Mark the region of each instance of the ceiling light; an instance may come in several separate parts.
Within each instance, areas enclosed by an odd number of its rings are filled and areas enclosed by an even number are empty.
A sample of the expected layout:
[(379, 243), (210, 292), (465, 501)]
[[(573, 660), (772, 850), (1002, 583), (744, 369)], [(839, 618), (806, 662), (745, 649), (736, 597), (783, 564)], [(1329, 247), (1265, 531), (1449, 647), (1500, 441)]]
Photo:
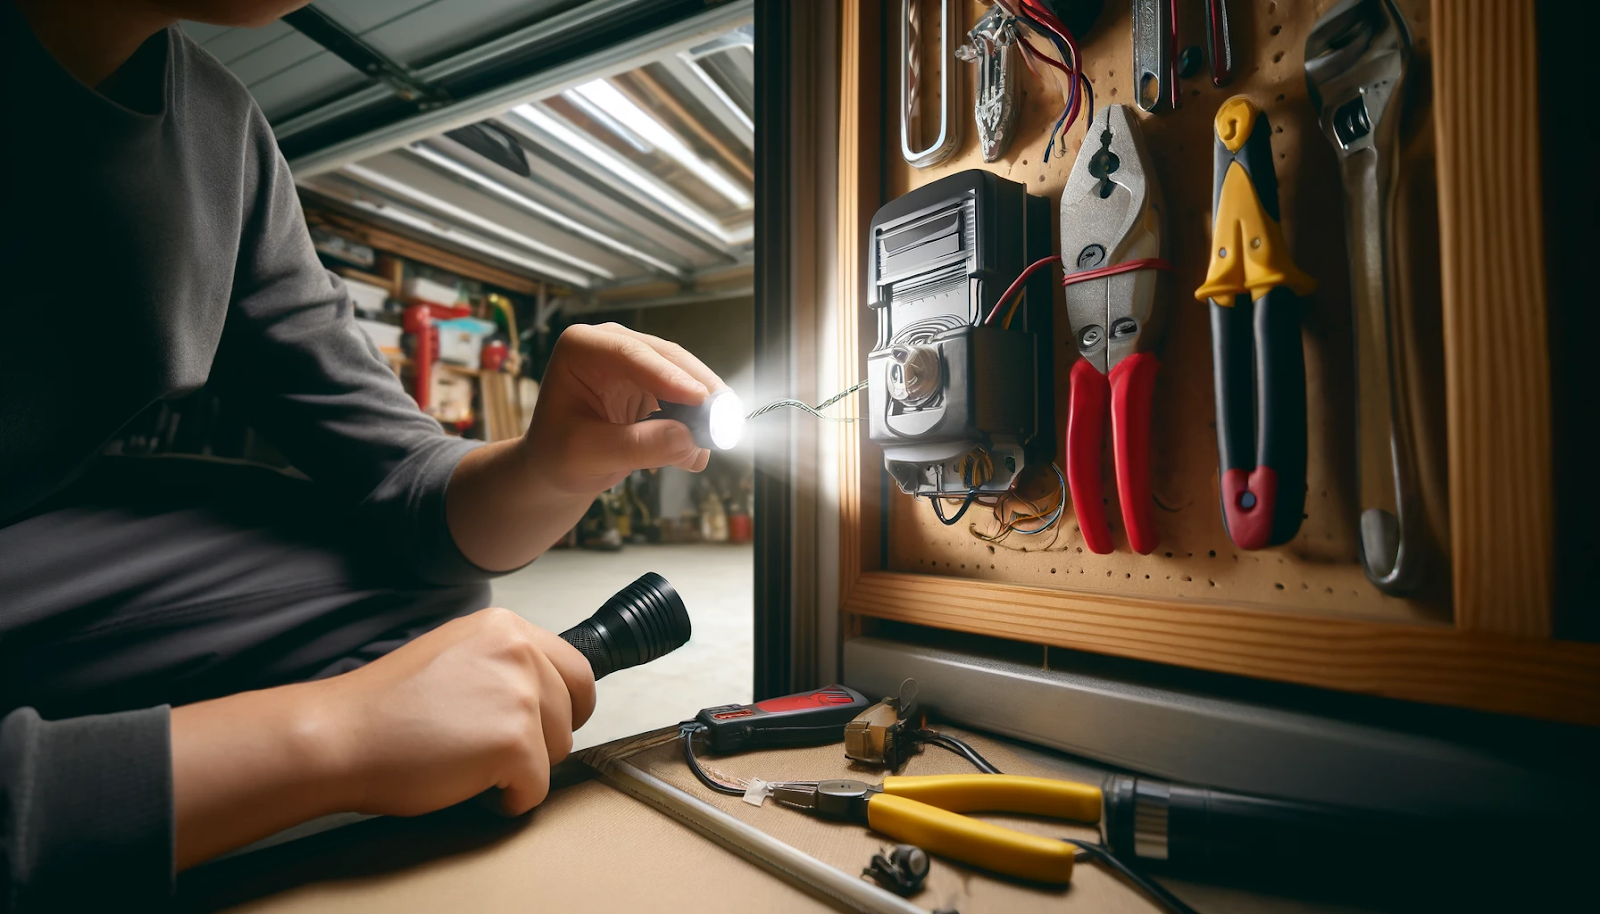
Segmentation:
[(493, 221), (419, 189), (362, 165), (351, 164), (344, 166), (343, 171), (366, 183), (408, 198), (426, 207), (460, 222), (478, 228), (530, 250), (558, 259), (603, 278), (614, 279), (615, 273), (556, 247), (507, 228)]
[(646, 139), (739, 207), (746, 208), (752, 204), (752, 197), (748, 191), (734, 183), (716, 167), (702, 158), (663, 124), (624, 95), (607, 80), (599, 79), (580, 85), (574, 91)]
[(716, 221), (653, 178), (533, 104), (524, 104), (511, 109), (510, 113), (539, 130), (568, 146), (585, 159), (605, 169), (644, 193), (676, 215), (727, 244), (739, 243), (739, 239), (729, 233)]
[(520, 267), (539, 275), (560, 280), (582, 288), (589, 288), (594, 285), (591, 279), (544, 262), (529, 258), (467, 233), (442, 225), (393, 205), (358, 197), (345, 201), (358, 209), (378, 215), (400, 224)]
[(414, 145), (408, 148), (411, 153), (470, 182), (542, 219), (546, 220), (629, 258), (676, 276), (683, 276), (686, 271), (592, 228), (452, 158), (423, 145)]

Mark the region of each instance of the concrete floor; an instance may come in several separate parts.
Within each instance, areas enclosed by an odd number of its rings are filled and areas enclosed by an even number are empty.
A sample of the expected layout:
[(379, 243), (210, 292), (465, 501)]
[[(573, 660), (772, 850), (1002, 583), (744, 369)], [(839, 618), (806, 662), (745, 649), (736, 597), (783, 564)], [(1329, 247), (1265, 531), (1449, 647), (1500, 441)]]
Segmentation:
[(553, 550), (527, 568), (493, 582), (495, 603), (557, 633), (583, 620), (616, 591), (646, 571), (655, 571), (668, 579), (683, 597), (693, 625), (693, 636), (683, 648), (650, 664), (613, 674), (599, 683), (596, 714), (575, 735), (575, 748), (583, 748), (689, 719), (702, 707), (752, 701), (753, 651), (753, 547), (703, 544), (664, 546), (629, 545), (616, 554), (572, 549)]

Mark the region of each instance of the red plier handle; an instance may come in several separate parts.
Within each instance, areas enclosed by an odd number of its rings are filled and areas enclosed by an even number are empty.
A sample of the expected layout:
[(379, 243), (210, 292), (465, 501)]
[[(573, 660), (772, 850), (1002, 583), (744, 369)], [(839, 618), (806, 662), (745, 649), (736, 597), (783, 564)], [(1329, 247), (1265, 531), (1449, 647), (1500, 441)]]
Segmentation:
[(1160, 543), (1151, 506), (1149, 461), (1151, 416), (1159, 359), (1149, 351), (1129, 355), (1112, 368), (1109, 377), (1100, 373), (1089, 361), (1080, 359), (1072, 368), (1066, 443), (1068, 483), (1080, 529), (1088, 548), (1099, 555), (1112, 553), (1111, 536), (1102, 494), (1102, 455), (1107, 411), (1111, 422), (1117, 488), (1130, 547), (1139, 554), (1149, 554)]

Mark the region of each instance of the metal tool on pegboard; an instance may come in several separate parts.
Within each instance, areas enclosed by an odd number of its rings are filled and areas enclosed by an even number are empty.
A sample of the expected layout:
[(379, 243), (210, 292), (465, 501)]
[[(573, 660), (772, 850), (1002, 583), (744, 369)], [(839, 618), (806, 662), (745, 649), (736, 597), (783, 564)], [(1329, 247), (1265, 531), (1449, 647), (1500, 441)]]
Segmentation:
[(1101, 491), (1101, 466), (1105, 425), (1110, 420), (1118, 494), (1131, 549), (1146, 555), (1158, 544), (1149, 479), (1150, 425), (1155, 379), (1161, 363), (1153, 352), (1163, 325), (1162, 275), (1171, 268), (1165, 258), (1164, 206), (1138, 121), (1128, 106), (1111, 105), (1095, 118), (1062, 193), (1060, 235), (1067, 312), (1079, 358), (1073, 367), (1066, 441), (1066, 474), (1084, 543), (1093, 553), (1106, 554), (1113, 549)]
[(1350, 258), (1353, 320), (1355, 328), (1358, 493), (1360, 497), (1360, 545), (1363, 570), (1374, 585), (1391, 594), (1410, 593), (1422, 583), (1440, 551), (1428, 536), (1418, 448), (1417, 410), (1426, 403), (1419, 395), (1415, 364), (1406, 354), (1418, 344), (1408, 327), (1408, 308), (1401, 289), (1395, 220), (1400, 157), (1400, 124), (1405, 111), (1411, 44), (1406, 24), (1390, 0), (1346, 0), (1319, 19), (1306, 44), (1306, 78), (1321, 127), (1338, 157), (1344, 193), (1346, 242)]
[[(955, 78), (954, 34), (959, 20), (958, 0), (901, 0), (900, 121), (901, 150), (905, 161), (918, 168), (932, 167), (948, 159), (960, 145), (962, 132), (958, 115), (961, 81)], [(921, 94), (925, 89), (926, 70), (921, 52), (921, 33), (925, 25), (922, 14), (925, 3), (935, 3), (939, 6), (940, 54), (938, 60), (939, 70), (940, 110), (939, 131), (931, 142), (918, 148)]]

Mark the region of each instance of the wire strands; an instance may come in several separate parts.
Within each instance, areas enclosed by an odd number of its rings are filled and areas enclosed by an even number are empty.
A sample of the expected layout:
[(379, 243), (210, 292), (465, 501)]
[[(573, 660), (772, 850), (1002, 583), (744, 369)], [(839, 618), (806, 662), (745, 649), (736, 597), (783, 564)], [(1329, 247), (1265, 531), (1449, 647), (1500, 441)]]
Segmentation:
[(757, 408), (746, 417), (748, 421), (780, 409), (797, 409), (823, 420), (844, 423), (852, 423), (858, 421), (860, 417), (856, 416), (841, 417), (824, 415), (822, 411), (849, 396), (866, 388), (870, 380), (863, 379), (845, 390), (814, 406), (799, 400), (788, 398), (776, 400)]
[[(984, 318), (982, 323), (986, 325), (992, 323), (1014, 296), (1018, 303), (1023, 298), (1019, 293), (1025, 283), (1035, 272), (1052, 264), (1060, 262), (1060, 255), (1052, 255), (1036, 261), (1023, 269), (997, 300), (995, 306)], [(1006, 319), (1008, 325), (1011, 316), (1008, 312)], [(1013, 303), (1012, 310), (1017, 306)]]
[(702, 725), (693, 722), (680, 725), (685, 762), (700, 782), (713, 791), (727, 795), (742, 797), (746, 794), (746, 788), (724, 783), (713, 778), (704, 770), (694, 753), (692, 742), (694, 737), (705, 729)]

